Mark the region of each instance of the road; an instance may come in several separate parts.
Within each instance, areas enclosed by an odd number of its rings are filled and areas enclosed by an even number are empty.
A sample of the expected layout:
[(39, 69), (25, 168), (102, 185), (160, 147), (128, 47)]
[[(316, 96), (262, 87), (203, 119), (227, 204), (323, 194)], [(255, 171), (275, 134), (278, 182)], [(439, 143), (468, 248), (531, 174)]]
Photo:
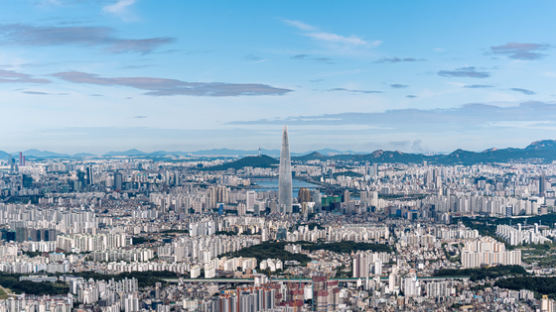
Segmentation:
[[(254, 283), (254, 279), (250, 278), (215, 278), (211, 279), (197, 278), (183, 278), (182, 281), (186, 283), (236, 283), (240, 284), (247, 283)], [(470, 278), (466, 276), (452, 276), (450, 277), (418, 277), (418, 280), (424, 281), (439, 280), (465, 280)], [(272, 281), (283, 282), (295, 282), (308, 283), (313, 281), (308, 278), (273, 278)], [(355, 282), (360, 278), (332, 278), (331, 281), (346, 282)], [(177, 283), (180, 279), (164, 279), (164, 281), (171, 283)], [(380, 278), (383, 280), (388, 280), (388, 277), (385, 276)], [(361, 280), (365, 280), (362, 277)]]

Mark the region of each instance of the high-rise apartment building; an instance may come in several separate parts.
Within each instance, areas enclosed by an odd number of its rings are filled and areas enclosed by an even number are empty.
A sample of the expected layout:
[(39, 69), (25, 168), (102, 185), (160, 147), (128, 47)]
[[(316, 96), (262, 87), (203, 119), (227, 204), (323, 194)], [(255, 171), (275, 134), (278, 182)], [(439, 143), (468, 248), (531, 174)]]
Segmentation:
[(256, 197), (256, 192), (251, 190), (246, 192), (246, 207), (248, 211), (253, 211), (255, 207)]
[(304, 187), (301, 187), (298, 192), (298, 202), (300, 203), (311, 202), (311, 193), (309, 189)]

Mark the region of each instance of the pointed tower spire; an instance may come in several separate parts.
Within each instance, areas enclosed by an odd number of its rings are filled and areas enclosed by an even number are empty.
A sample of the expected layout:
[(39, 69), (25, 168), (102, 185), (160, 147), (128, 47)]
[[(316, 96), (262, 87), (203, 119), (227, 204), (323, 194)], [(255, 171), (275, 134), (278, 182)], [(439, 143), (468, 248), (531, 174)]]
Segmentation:
[(286, 213), (292, 213), (292, 180), (291, 163), (288, 138), (287, 126), (284, 126), (282, 137), (282, 145), (280, 154), (279, 175), (279, 195), (278, 201), (279, 207), (281, 212)]

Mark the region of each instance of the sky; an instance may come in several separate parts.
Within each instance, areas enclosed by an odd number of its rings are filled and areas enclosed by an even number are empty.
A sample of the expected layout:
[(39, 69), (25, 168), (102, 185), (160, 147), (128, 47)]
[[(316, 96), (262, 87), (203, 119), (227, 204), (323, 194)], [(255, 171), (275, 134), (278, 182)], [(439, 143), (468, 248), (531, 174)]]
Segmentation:
[(98, 153), (135, 148), (146, 151), (190, 151), (218, 148), (249, 149), (279, 149), (282, 126), (288, 125), (292, 152), (301, 153), (325, 147), (345, 151), (370, 152), (379, 149), (426, 153), (445, 153), (460, 148), (477, 151), (493, 147), (523, 147), (535, 140), (556, 138), (556, 114), (555, 1), (452, 1), (251, 1), (106, 0), (22, 0), (0, 2), (0, 150), (14, 152), (31, 148), (66, 153)]

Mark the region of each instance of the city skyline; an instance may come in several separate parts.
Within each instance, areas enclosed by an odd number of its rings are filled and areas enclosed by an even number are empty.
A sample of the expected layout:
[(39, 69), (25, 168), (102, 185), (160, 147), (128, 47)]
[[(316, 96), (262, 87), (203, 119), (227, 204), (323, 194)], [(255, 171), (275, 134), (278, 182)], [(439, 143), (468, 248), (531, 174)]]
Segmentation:
[(284, 1), (83, 0), (0, 0), (0, 252), (0, 312), (38, 311), (185, 312), (523, 311), (556, 312), (556, 121), (556, 72), (555, 1), (530, 2), (513, 0), (469, 1), (340, 1), (324, 0)]
[(95, 153), (126, 149), (191, 151), (210, 148), (279, 149), (279, 144), (265, 145), (287, 123), (294, 137), (290, 142), (294, 151), (307, 151), (324, 148), (362, 152), (383, 149), (410, 152), (449, 152), (458, 148), (477, 151), (492, 147), (522, 147), (533, 141), (551, 138), (556, 112), (555, 95), (551, 88), (555, 80), (553, 48), (555, 43), (550, 30), (555, 23), (546, 12), (554, 12), (556, 5), (549, 1), (537, 2), (535, 6), (516, 1), (502, 1), (451, 3), (432, 1), (407, 4), (357, 1), (348, 6), (326, 1), (265, 3), (254, 6), (250, 2), (185, 3), (173, 0), (161, 6), (152, 1), (138, 0), (102, 1), (31, 0), (1, 5), (0, 39), (3, 49), (0, 55), (0, 91), (5, 119), (0, 127), (1, 150), (16, 151), (34, 148), (66, 153), (90, 152)]

